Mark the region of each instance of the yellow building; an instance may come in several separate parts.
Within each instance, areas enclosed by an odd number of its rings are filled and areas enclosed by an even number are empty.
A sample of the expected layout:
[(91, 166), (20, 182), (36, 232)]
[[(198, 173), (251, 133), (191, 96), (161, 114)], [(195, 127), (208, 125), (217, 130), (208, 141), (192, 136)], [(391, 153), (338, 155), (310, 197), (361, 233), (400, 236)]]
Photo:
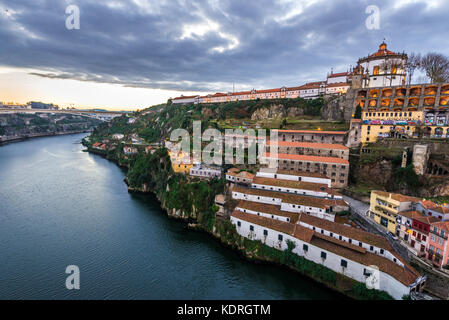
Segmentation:
[(363, 122), (361, 132), (361, 143), (369, 143), (376, 142), (378, 138), (387, 137), (391, 136), (392, 131), (399, 136), (404, 135), (411, 137), (418, 137), (418, 135), (443, 138), (449, 137), (449, 127), (447, 126), (426, 125), (426, 121), (424, 111), (387, 111), (365, 112), (362, 113)]
[(397, 219), (398, 213), (412, 210), (413, 203), (419, 202), (421, 199), (416, 198), (399, 194), (390, 193), (382, 191), (372, 191), (370, 201), (370, 216), (376, 223), (380, 225), (387, 230), (394, 234), (396, 234)]
[(173, 153), (169, 151), (169, 153), (171, 160), (173, 171), (177, 173), (188, 174), (190, 173), (190, 170), (193, 166), (193, 162), (189, 154), (184, 152), (180, 151), (177, 153)]

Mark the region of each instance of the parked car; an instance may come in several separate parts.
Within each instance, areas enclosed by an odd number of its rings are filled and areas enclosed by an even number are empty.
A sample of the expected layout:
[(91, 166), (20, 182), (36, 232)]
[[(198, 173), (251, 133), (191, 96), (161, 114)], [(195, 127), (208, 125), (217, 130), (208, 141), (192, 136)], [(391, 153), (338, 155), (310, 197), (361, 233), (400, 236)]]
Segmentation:
[(387, 235), (391, 238), (395, 240), (398, 240), (398, 237), (390, 232), (387, 232)]

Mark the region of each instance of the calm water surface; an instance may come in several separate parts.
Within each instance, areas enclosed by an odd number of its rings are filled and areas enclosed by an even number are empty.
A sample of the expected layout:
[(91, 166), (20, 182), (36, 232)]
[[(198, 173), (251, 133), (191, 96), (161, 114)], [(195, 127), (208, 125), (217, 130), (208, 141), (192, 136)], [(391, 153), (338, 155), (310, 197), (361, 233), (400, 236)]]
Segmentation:
[[(125, 173), (113, 163), (98, 156), (82, 152), (80, 141), (85, 134), (42, 138), (0, 146), (0, 299), (337, 299), (341, 297), (309, 280), (289, 271), (277, 267), (252, 264), (240, 258), (238, 254), (221, 246), (208, 235), (187, 230), (184, 224), (167, 218), (156, 200), (149, 196), (129, 194), (123, 181)], [(69, 265), (77, 265), (81, 271), (81, 289), (69, 291), (65, 287), (65, 268)]]

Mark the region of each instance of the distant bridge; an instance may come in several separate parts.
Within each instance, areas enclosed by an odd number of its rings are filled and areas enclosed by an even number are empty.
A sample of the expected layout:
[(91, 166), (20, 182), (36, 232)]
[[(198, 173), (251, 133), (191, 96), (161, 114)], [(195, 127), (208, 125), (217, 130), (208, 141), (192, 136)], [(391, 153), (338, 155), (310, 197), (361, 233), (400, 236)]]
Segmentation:
[(58, 110), (48, 109), (35, 109), (15, 108), (17, 109), (11, 108), (0, 108), (0, 114), (28, 113), (32, 114), (39, 113), (62, 114), (81, 115), (89, 117), (98, 119), (104, 121), (109, 121), (114, 118), (132, 112), (124, 112), (102, 111), (85, 110), (69, 109)]

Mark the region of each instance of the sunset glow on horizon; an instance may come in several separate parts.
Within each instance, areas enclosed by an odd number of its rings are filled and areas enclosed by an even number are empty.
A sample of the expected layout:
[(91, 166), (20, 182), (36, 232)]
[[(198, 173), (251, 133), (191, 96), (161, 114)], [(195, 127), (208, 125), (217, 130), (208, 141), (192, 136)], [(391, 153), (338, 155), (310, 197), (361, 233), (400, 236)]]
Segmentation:
[(43, 78), (29, 73), (37, 71), (33, 70), (5, 67), (0, 67), (0, 101), (4, 103), (11, 103), (24, 104), (30, 101), (36, 101), (55, 104), (62, 108), (73, 107), (80, 109), (87, 108), (98, 108), (110, 110), (134, 110), (147, 108), (153, 105), (164, 103), (170, 98), (182, 95), (192, 95), (199, 92), (183, 92), (158, 89), (125, 87), (119, 84), (99, 83), (67, 79), (57, 79)]

